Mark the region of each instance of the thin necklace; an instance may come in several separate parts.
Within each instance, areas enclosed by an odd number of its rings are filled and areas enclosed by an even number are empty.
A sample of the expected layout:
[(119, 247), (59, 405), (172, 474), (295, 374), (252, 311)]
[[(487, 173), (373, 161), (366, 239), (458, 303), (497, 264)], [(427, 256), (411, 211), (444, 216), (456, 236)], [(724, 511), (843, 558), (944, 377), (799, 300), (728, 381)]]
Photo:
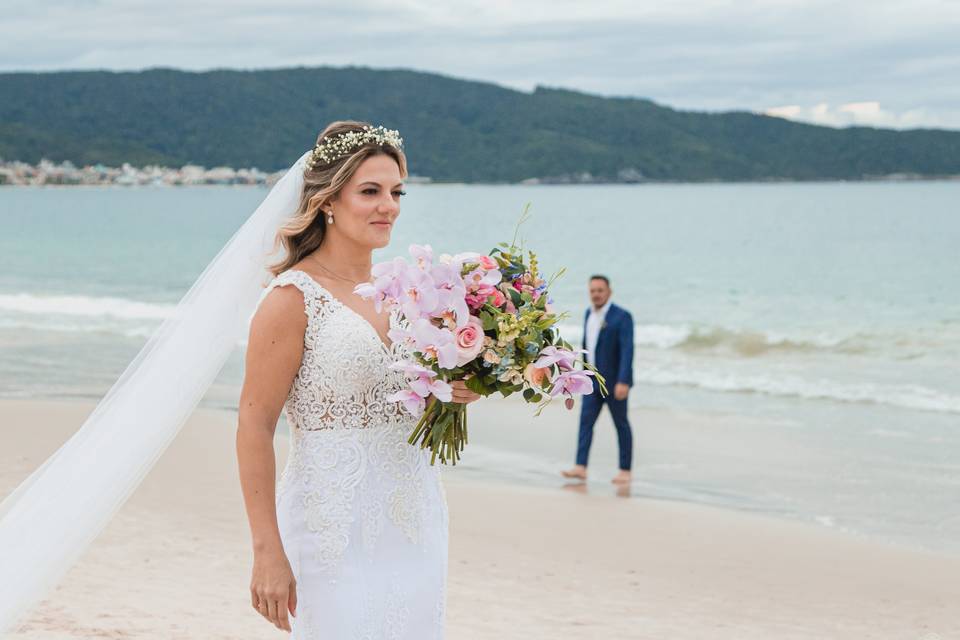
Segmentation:
[(331, 275), (342, 280), (350, 282), (355, 285), (360, 283), (369, 281), (369, 278), (361, 280), (355, 280), (341, 275), (334, 272), (320, 263), (314, 263), (319, 267)]

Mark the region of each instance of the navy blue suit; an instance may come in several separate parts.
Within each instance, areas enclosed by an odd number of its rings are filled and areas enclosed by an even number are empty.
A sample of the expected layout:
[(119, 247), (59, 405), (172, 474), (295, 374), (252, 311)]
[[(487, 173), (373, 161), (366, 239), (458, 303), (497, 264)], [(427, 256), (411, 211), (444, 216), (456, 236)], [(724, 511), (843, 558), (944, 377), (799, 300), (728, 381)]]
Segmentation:
[[(604, 404), (609, 407), (617, 431), (619, 451), (619, 466), (621, 470), (630, 470), (632, 465), (632, 433), (627, 414), (627, 399), (617, 401), (613, 395), (615, 383), (633, 384), (633, 322), (631, 313), (611, 302), (598, 335), (595, 351), (589, 359), (604, 377), (609, 395), (603, 398), (596, 383), (591, 394), (582, 396), (577, 457), (576, 463), (586, 466), (593, 437), (594, 426)], [(589, 307), (584, 318), (583, 347), (586, 348), (586, 326), (590, 313)]]

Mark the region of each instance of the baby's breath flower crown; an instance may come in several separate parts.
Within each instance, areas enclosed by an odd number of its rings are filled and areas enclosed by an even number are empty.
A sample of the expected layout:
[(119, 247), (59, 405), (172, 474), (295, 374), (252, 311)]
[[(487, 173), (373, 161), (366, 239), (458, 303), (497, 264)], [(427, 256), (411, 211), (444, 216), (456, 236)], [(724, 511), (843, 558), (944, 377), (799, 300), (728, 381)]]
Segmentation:
[(388, 144), (402, 151), (402, 139), (397, 130), (386, 129), (382, 126), (366, 126), (362, 130), (350, 131), (323, 139), (315, 146), (306, 163), (307, 168), (311, 170), (318, 166), (328, 164), (348, 155), (366, 143), (373, 142), (377, 144)]

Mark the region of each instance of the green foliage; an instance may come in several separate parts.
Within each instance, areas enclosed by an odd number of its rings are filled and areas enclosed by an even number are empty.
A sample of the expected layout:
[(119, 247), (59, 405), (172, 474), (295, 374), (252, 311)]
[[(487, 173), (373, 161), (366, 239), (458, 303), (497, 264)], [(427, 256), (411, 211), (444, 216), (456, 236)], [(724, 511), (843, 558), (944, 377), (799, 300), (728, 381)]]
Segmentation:
[(490, 395), (493, 391), (488, 384), (485, 384), (483, 379), (478, 376), (472, 376), (465, 379), (464, 383), (467, 388), (481, 395), (486, 396)]
[(932, 175), (960, 174), (960, 132), (929, 130), (894, 131), (860, 127), (841, 129), (814, 126), (746, 112), (706, 113), (674, 110), (643, 99), (608, 98), (539, 86), (530, 94), (490, 84), (407, 70), (376, 70), (364, 67), (298, 68), (253, 71), (219, 70), (197, 73), (160, 68), (139, 72), (0, 73), (0, 157), (35, 163), (42, 158), (85, 164), (225, 165), (273, 170), (285, 168), (314, 143), (318, 131), (331, 120), (356, 118), (399, 129), (405, 140), (411, 173), (441, 181), (500, 182), (590, 174), (594, 179), (691, 181), (789, 179), (852, 179), (895, 173)]
[[(479, 318), (482, 324), (484, 331), (492, 331), (497, 329), (497, 321), (495, 315), (485, 308), (482, 308), (479, 313)], [(484, 306), (496, 311), (495, 307), (494, 307), (488, 303), (484, 305)]]

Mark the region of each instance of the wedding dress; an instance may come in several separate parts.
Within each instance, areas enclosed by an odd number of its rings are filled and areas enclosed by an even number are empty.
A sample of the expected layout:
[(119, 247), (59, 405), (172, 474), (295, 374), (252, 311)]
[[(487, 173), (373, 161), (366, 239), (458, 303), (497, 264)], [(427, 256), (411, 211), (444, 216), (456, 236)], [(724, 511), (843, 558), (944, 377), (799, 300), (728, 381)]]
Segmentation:
[(0, 636), (15, 629), (52, 589), (124, 503), (177, 434), (236, 346), (248, 333), (251, 313), (273, 287), (290, 284), (303, 291), (308, 324), (302, 365), (287, 399), (287, 418), (292, 426), (291, 453), (276, 496), (283, 543), (298, 581), (298, 615), (291, 620), (296, 638), (437, 638), (443, 635), (447, 542), (447, 512), (438, 467), (431, 467), (423, 451), (405, 442), (414, 420), (384, 398), (402, 386), (402, 374), (386, 367), (405, 350), (402, 344), (387, 348), (370, 323), (338, 301), (304, 273), (290, 270), (274, 278), (266, 268), (280, 259), (275, 247), (276, 232), (298, 209), (303, 189), (305, 164), (313, 149), (301, 155), (205, 269), (73, 436), (0, 503)]
[[(277, 484), (276, 503), (282, 542), (297, 583), (297, 616), (291, 619), (294, 640), (342, 640), (432, 639), (444, 637), (449, 515), (438, 466), (430, 466), (429, 452), (406, 442), (417, 420), (387, 396), (406, 387), (402, 373), (387, 366), (405, 355), (406, 346), (399, 340), (388, 347), (371, 324), (302, 271), (291, 269), (276, 275), (261, 295), (260, 302), (277, 286), (294, 286), (302, 292), (307, 319), (302, 362), (285, 402), (285, 414), (290, 427), (290, 454)], [(391, 329), (406, 322), (395, 308), (390, 314)]]

